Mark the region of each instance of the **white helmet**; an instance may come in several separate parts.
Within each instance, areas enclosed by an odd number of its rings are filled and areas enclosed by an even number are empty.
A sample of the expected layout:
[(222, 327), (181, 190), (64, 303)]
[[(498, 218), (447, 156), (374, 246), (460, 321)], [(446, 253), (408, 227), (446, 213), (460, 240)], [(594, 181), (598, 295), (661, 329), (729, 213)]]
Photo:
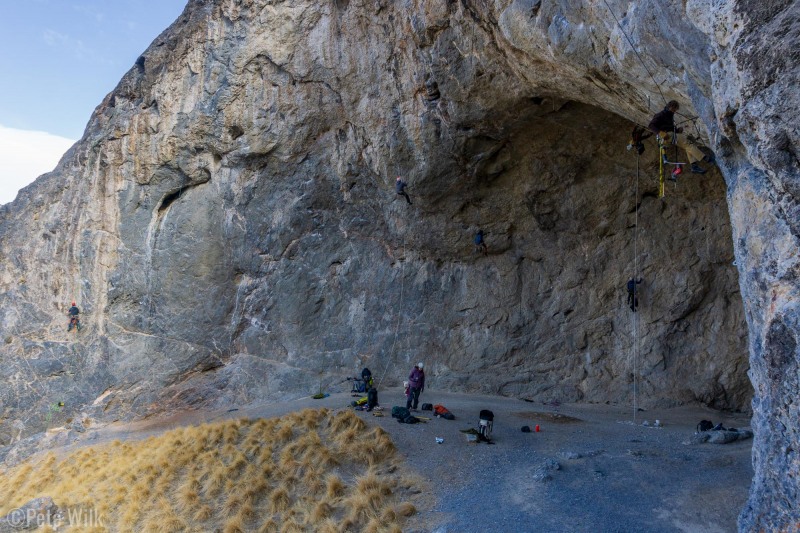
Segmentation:
[(419, 369), (423, 369), (423, 363), (421, 362), (420, 361), (417, 365), (417, 366)]

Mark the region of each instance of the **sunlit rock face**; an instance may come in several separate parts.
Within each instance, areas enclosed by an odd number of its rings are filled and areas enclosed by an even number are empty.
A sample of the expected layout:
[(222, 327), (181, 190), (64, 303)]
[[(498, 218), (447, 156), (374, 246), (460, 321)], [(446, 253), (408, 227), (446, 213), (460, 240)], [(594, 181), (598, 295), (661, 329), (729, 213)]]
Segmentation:
[[(425, 361), (429, 387), (505, 394), (539, 401), (634, 402), (645, 407), (699, 402), (719, 408), (748, 409), (753, 396), (756, 477), (741, 529), (780, 528), (797, 519), (798, 463), (798, 180), (797, 7), (790, 2), (624, 1), (370, 1), (298, 2), (195, 0), (140, 58), (91, 118), (84, 136), (56, 167), (0, 210), (0, 295), (2, 322), (4, 444), (85, 413), (110, 420), (194, 406), (232, 406), (316, 392), (369, 365), (383, 386), (403, 380), (414, 361)], [(719, 167), (702, 176), (685, 173), (658, 198), (656, 147), (651, 139), (640, 159), (624, 148), (634, 122), (644, 123), (671, 98), (680, 101), (686, 127), (716, 151)], [(72, 298), (85, 311), (83, 332), (67, 335), (65, 312)], [(637, 314), (627, 308), (625, 282), (636, 273), (642, 277)], [(412, 206), (393, 191), (398, 174), (407, 182)], [(488, 255), (476, 252), (472, 238), (479, 228), (485, 231)]]

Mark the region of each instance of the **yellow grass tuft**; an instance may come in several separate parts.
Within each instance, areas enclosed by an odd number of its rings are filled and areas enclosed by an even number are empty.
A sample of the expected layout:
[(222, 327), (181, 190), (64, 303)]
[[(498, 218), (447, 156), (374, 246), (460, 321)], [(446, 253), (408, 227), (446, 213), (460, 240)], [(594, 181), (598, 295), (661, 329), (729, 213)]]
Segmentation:
[(333, 513), (334, 509), (329, 503), (325, 501), (321, 501), (316, 504), (311, 514), (311, 523), (321, 523)]
[(396, 509), (396, 514), (400, 516), (409, 517), (417, 513), (417, 509), (413, 504), (406, 502), (402, 502)]
[(286, 511), (290, 503), (288, 490), (280, 486), (272, 491), (269, 497), (269, 511), (274, 514)]
[(235, 492), (230, 492), (224, 503), (222, 507), (222, 511), (226, 516), (230, 516), (238, 513), (239, 510), (243, 503), (241, 496)]
[(243, 521), (240, 516), (234, 516), (236, 517), (231, 517), (226, 520), (223, 531), (225, 533), (245, 533), (245, 526)]
[(280, 533), (304, 533), (305, 531), (301, 524), (297, 523), (295, 520), (286, 520), (283, 524), (280, 529)]
[(197, 522), (206, 522), (214, 516), (214, 512), (212, 508), (208, 505), (204, 505), (196, 510), (193, 516), (193, 520)]
[(328, 499), (334, 499), (338, 497), (343, 493), (345, 489), (345, 485), (339, 477), (333, 474), (327, 478), (326, 495)]
[(273, 533), (278, 530), (278, 525), (275, 521), (271, 519), (267, 519), (258, 529), (258, 533)]
[(276, 435), (278, 442), (282, 443), (290, 441), (294, 436), (294, 428), (290, 425), (287, 424), (280, 427), (277, 432)]
[(337, 523), (331, 519), (327, 519), (319, 524), (317, 531), (319, 533), (341, 533)]
[(256, 511), (251, 500), (245, 500), (241, 507), (240, 506), (238, 517), (244, 522), (248, 521), (255, 517)]

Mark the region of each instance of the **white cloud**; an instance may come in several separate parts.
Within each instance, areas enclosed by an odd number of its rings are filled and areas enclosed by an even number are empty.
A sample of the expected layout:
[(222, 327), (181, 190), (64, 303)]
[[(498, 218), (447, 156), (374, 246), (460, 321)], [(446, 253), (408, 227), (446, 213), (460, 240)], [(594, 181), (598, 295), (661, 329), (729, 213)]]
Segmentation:
[(0, 125), (0, 204), (8, 203), (15, 198), (18, 190), (35, 180), (39, 175), (53, 170), (63, 154), (74, 144), (74, 140), (69, 139), (44, 132), (14, 129)]
[(115, 64), (109, 58), (86, 45), (82, 40), (60, 32), (50, 29), (45, 29), (42, 33), (42, 39), (50, 47), (59, 49), (60, 52), (65, 51), (69, 52), (75, 59), (92, 63), (100, 63), (110, 65)]
[(89, 17), (95, 19), (99, 23), (103, 23), (105, 19), (105, 14), (89, 6), (78, 4), (72, 6), (72, 9)]

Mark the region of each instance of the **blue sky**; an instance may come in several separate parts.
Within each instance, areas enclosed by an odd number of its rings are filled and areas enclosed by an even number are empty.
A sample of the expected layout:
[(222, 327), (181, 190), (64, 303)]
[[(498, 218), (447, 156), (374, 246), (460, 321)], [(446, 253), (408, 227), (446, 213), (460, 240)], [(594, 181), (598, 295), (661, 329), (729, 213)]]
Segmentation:
[(43, 173), (52, 170), (63, 152), (80, 137), (93, 110), (116, 85), (150, 43), (179, 16), (186, 4), (186, 0), (0, 0), (0, 144), (0, 205), (14, 199), (17, 190)]

